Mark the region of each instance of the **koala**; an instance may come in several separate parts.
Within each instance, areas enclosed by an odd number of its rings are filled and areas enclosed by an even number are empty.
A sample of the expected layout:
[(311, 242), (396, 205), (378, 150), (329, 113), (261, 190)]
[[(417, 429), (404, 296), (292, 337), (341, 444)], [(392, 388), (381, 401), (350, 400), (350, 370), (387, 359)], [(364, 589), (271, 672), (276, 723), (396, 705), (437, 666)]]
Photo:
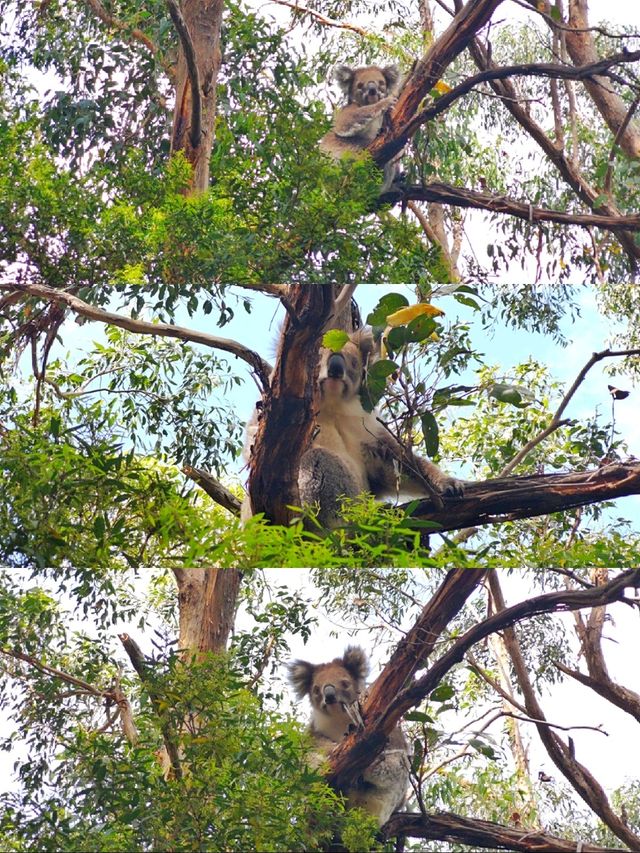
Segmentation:
[(318, 522), (325, 528), (336, 527), (340, 521), (340, 498), (352, 498), (363, 492), (370, 492), (380, 499), (401, 492), (409, 497), (426, 495), (425, 480), (440, 493), (447, 495), (463, 494), (463, 483), (441, 472), (438, 466), (401, 445), (379, 420), (376, 412), (366, 412), (358, 395), (367, 363), (372, 354), (374, 342), (370, 331), (360, 330), (352, 334), (340, 353), (322, 347), (319, 374), (320, 398), (316, 422), (317, 430), (311, 446), (302, 456), (299, 474), (300, 499), (303, 505), (319, 504)]
[[(400, 71), (396, 65), (390, 65), (383, 68), (375, 65), (355, 68), (345, 65), (338, 65), (332, 75), (347, 98), (347, 104), (336, 112), (334, 126), (319, 142), (320, 149), (338, 160), (348, 152), (357, 152), (367, 147), (381, 130), (384, 114), (395, 104), (400, 82)], [(398, 162), (400, 154), (395, 159), (384, 165), (384, 181), (380, 193), (389, 191), (399, 171)]]
[[(326, 663), (315, 665), (307, 661), (297, 660), (289, 664), (289, 681), (298, 699), (308, 696), (312, 707), (312, 717), (309, 728), (316, 748), (314, 759), (319, 766), (345, 736), (362, 726), (358, 700), (364, 689), (368, 666), (367, 656), (359, 646), (347, 646), (343, 656)], [(384, 750), (345, 793), (349, 808), (358, 807), (377, 818), (380, 826), (387, 822), (393, 812), (402, 808), (405, 802), (409, 780), (409, 766), (407, 744), (399, 726), (391, 734)]]

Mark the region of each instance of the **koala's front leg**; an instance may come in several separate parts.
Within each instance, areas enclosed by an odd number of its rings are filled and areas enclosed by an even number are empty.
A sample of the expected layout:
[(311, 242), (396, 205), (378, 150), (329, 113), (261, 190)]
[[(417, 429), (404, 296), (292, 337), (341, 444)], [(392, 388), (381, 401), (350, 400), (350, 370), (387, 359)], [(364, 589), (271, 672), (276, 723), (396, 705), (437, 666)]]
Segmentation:
[(413, 460), (423, 476), (439, 493), (449, 496), (461, 496), (464, 492), (464, 482), (443, 472), (437, 465), (426, 459), (413, 454)]
[(338, 137), (345, 138), (357, 136), (367, 129), (371, 122), (383, 114), (397, 102), (397, 96), (389, 95), (374, 104), (360, 106), (350, 105), (340, 111), (336, 117), (334, 132)]

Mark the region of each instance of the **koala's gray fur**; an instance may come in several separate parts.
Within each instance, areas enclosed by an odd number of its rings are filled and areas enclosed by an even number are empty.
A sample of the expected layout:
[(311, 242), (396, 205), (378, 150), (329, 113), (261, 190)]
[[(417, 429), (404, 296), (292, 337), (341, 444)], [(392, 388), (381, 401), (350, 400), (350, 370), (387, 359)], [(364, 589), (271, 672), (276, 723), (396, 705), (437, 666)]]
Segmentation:
[(403, 447), (378, 419), (376, 412), (365, 412), (358, 395), (365, 368), (373, 349), (373, 339), (370, 331), (360, 330), (351, 335), (349, 341), (338, 354), (322, 347), (319, 373), (320, 403), (317, 418), (317, 432), (311, 448), (302, 456), (299, 477), (300, 498), (303, 505), (319, 504), (318, 520), (323, 527), (335, 527), (340, 521), (340, 497), (352, 498), (367, 491), (381, 498), (402, 492), (408, 496), (425, 496), (425, 480), (439, 492), (446, 494), (462, 494), (463, 486), (459, 481), (443, 473), (435, 464)]
[[(346, 735), (362, 725), (358, 700), (364, 690), (368, 664), (366, 655), (360, 647), (348, 645), (342, 658), (337, 658), (327, 663), (316, 665), (298, 659), (289, 665), (289, 680), (299, 700), (308, 695), (312, 708), (310, 730), (316, 749), (315, 762), (319, 765)], [(391, 734), (384, 750), (345, 793), (350, 807), (359, 807), (377, 818), (379, 825), (385, 824), (393, 812), (401, 809), (405, 802), (409, 780), (409, 767), (406, 742), (399, 726)]]
[[(381, 129), (384, 115), (396, 102), (396, 96), (400, 83), (400, 71), (397, 65), (382, 67), (373, 65), (355, 68), (345, 65), (338, 65), (333, 72), (333, 77), (347, 98), (347, 104), (338, 110), (334, 118), (334, 127), (319, 142), (320, 149), (338, 159), (348, 152), (357, 152), (367, 147), (374, 139)], [(381, 193), (389, 191), (398, 172), (399, 155), (384, 166), (384, 180)]]

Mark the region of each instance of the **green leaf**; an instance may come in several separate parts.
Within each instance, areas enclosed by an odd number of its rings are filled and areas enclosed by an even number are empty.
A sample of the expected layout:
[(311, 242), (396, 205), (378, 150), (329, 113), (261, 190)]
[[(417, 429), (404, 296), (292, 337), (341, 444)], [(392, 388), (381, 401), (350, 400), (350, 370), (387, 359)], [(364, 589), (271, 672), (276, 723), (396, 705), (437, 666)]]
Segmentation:
[(425, 412), (421, 417), (421, 423), (424, 442), (428, 457), (433, 457), (437, 455), (439, 447), (439, 431), (438, 424), (434, 416), (431, 412)]
[(322, 346), (336, 352), (341, 351), (349, 339), (349, 335), (345, 331), (334, 329), (325, 333), (322, 339)]
[(372, 312), (366, 317), (366, 323), (372, 326), (386, 326), (386, 320), (387, 316), (404, 307), (409, 306), (409, 301), (404, 295), (397, 293), (389, 293), (382, 297)]

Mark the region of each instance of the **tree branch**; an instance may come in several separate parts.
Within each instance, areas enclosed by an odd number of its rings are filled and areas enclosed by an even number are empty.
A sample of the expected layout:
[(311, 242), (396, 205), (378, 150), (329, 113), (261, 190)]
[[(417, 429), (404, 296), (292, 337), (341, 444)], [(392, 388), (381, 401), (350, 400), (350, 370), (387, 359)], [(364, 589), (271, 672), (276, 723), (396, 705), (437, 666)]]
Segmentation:
[(27, 296), (32, 296), (67, 305), (73, 312), (94, 321), (122, 328), (135, 333), (174, 338), (229, 352), (249, 364), (263, 388), (267, 388), (269, 384), (270, 365), (257, 353), (248, 349), (236, 341), (211, 335), (184, 327), (163, 323), (154, 323), (125, 316), (99, 308), (88, 303), (66, 291), (56, 289), (44, 285), (0, 282), (0, 289), (12, 293), (18, 292)]
[(172, 775), (177, 779), (181, 779), (183, 774), (179, 752), (176, 742), (176, 738), (161, 709), (158, 695), (150, 684), (147, 661), (141, 649), (132, 637), (126, 633), (118, 634), (118, 636), (133, 666), (146, 690), (159, 722), (163, 738), (164, 745), (169, 761)]
[(434, 181), (423, 185), (399, 185), (378, 197), (378, 205), (411, 200), (434, 202), (464, 208), (471, 208), (510, 215), (531, 222), (553, 222), (566, 225), (577, 225), (583, 227), (597, 227), (610, 230), (620, 229), (624, 231), (640, 232), (640, 214), (619, 215), (574, 213), (538, 207), (531, 204), (500, 196)]
[(196, 483), (217, 503), (225, 509), (237, 516), (240, 512), (241, 502), (232, 492), (210, 474), (204, 470), (186, 465), (181, 469), (184, 474)]
[[(565, 744), (556, 733), (544, 725), (536, 723), (538, 734), (549, 756), (574, 789), (600, 819), (610, 828), (612, 832), (633, 850), (640, 848), (640, 839), (612, 809), (604, 789), (586, 767), (576, 760), (571, 743)], [(527, 713), (538, 720), (545, 721), (545, 717), (530, 680), (528, 668), (522, 656), (519, 643), (511, 622), (504, 626), (504, 641), (513, 665), (519, 687), (522, 692)], [(601, 607), (613, 600), (622, 599), (626, 585), (640, 587), (640, 570), (636, 569), (618, 575), (614, 580), (589, 590), (570, 591), (573, 602), (577, 596), (584, 600), (594, 596), (587, 604), (592, 607)], [(514, 607), (506, 608), (497, 574), (493, 570), (489, 576), (490, 589), (495, 608), (499, 611), (492, 619), (496, 619), (513, 611)], [(538, 601), (549, 596), (539, 596)], [(579, 609), (574, 606), (563, 609)], [(613, 598), (608, 597), (613, 592)], [(550, 595), (557, 596), (558, 592)]]
[(168, 9), (182, 46), (191, 87), (191, 111), (190, 134), (190, 145), (195, 149), (199, 147), (202, 134), (202, 108), (201, 91), (198, 67), (194, 45), (181, 12), (175, 0), (166, 0)]
[(290, 2), (290, 0), (270, 0), (270, 2), (289, 8), (301, 16), (307, 15), (324, 26), (342, 29), (353, 32), (359, 35), (367, 37), (371, 35), (371, 33), (357, 25), (346, 22), (341, 22), (328, 18), (317, 11), (300, 5), (298, 2)]
[(463, 816), (447, 812), (440, 812), (423, 815), (408, 813), (395, 813), (385, 825), (382, 831), (385, 838), (404, 836), (466, 844), (473, 848), (484, 847), (493, 850), (518, 851), (518, 853), (573, 853), (578, 850), (584, 853), (626, 853), (625, 848), (603, 848), (587, 843), (570, 841), (535, 830), (508, 827), (497, 823)]
[(640, 461), (630, 461), (623, 463), (611, 463), (589, 471), (554, 474), (544, 474), (505, 478), (466, 483), (463, 497), (443, 497), (444, 509), (437, 509), (430, 499), (421, 500), (412, 513), (414, 517), (437, 522), (441, 531), (454, 530), (486, 524), (495, 524), (522, 518), (528, 518), (566, 510), (625, 496), (640, 494)]
[(419, 109), (421, 103), (441, 77), (448, 66), (458, 55), (466, 49), (477, 33), (487, 23), (502, 0), (469, 0), (455, 16), (447, 28), (432, 45), (424, 57), (415, 64), (400, 94), (397, 102), (389, 114), (383, 133), (379, 134), (369, 148), (372, 157), (379, 165), (389, 162), (404, 146), (408, 138), (407, 128)]
[(434, 104), (418, 112), (405, 128), (408, 137), (412, 136), (421, 125), (437, 116), (446, 110), (457, 100), (467, 94), (481, 83), (521, 76), (526, 76), (570, 80), (582, 80), (594, 77), (615, 66), (640, 59), (640, 50), (617, 53), (607, 58), (587, 64), (576, 66), (553, 63), (530, 63), (488, 68), (472, 76), (439, 97)]
[(569, 403), (593, 366), (603, 359), (611, 357), (625, 357), (631, 355), (640, 355), (640, 349), (621, 350), (617, 351), (607, 349), (593, 354), (580, 371), (569, 389), (565, 394), (554, 414), (548, 426), (532, 439), (524, 445), (521, 449), (499, 473), (503, 477), (511, 473), (530, 451), (555, 430), (568, 422), (562, 420), (562, 416)]
[[(99, 19), (108, 26), (120, 32), (131, 35), (131, 37), (143, 44), (156, 58), (159, 53), (159, 47), (141, 30), (134, 27), (130, 27), (127, 23), (108, 13), (102, 4), (99, 0), (85, 0), (85, 2)], [(163, 66), (165, 71), (169, 71), (168, 67)]]
[[(528, 112), (519, 102), (519, 95), (511, 81), (506, 79), (489, 81), (491, 87), (501, 100), (507, 110), (539, 146), (567, 183), (584, 203), (592, 209), (596, 208), (603, 213), (616, 217), (620, 215), (616, 206), (610, 201), (603, 201), (601, 192), (586, 181), (576, 165), (554, 141), (549, 138), (543, 128), (532, 119)], [(632, 234), (620, 229), (613, 230), (629, 258), (633, 270), (640, 259), (640, 247), (636, 243)], [(482, 70), (498, 67), (491, 61), (490, 54), (476, 37), (470, 45), (470, 52), (477, 66)]]

